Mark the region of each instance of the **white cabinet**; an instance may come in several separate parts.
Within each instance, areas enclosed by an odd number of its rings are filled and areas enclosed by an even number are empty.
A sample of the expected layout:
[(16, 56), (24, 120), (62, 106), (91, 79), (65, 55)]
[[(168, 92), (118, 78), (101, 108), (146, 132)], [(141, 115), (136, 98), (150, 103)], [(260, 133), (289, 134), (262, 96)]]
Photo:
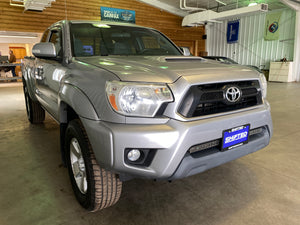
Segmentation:
[(294, 81), (293, 76), (293, 62), (271, 62), (270, 65), (269, 77), (269, 81), (286, 82), (292, 82)]

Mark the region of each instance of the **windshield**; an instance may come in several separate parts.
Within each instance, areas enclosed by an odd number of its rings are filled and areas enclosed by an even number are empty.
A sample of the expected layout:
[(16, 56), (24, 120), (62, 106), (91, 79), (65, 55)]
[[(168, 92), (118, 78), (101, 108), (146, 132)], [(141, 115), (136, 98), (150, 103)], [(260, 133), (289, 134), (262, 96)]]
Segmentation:
[(158, 56), (171, 55), (183, 55), (167, 38), (157, 31), (151, 29), (136, 27), (99, 24), (81, 23), (79, 24), (71, 24), (71, 35), (73, 56), (77, 57), (88, 56), (97, 56), (120, 55), (138, 55), (149, 56), (154, 55)]

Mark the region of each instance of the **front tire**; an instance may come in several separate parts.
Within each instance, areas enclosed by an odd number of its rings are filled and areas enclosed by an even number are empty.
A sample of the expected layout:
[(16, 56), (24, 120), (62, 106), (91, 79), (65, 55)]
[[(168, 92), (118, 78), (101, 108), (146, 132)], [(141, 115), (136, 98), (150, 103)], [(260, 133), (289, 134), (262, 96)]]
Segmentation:
[(84, 128), (79, 119), (75, 119), (69, 123), (66, 131), (65, 148), (67, 165), (72, 186), (75, 195), (79, 203), (86, 209), (93, 212), (106, 208), (115, 204), (120, 198), (122, 187), (122, 183), (115, 173), (106, 170), (100, 167), (97, 162)]

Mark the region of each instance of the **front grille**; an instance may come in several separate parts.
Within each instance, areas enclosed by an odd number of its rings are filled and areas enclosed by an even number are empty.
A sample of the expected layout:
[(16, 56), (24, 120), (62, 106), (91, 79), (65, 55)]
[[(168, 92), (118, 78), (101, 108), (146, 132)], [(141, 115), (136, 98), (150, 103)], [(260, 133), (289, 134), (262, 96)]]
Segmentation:
[[(246, 108), (262, 104), (262, 97), (258, 80), (253, 80), (251, 81), (247, 81), (231, 82), (199, 85), (191, 87), (185, 96), (179, 108), (178, 112), (184, 117), (189, 118), (208, 115), (232, 111)], [(233, 102), (229, 101), (226, 97), (226, 93), (228, 89), (233, 87), (240, 90), (240, 95), (237, 101)]]
[[(217, 139), (203, 143), (193, 146), (187, 152), (193, 156), (197, 156), (197, 157), (215, 153), (221, 151), (222, 151), (222, 138), (218, 139)], [(266, 127), (258, 127), (260, 128), (256, 128), (249, 131), (249, 142), (255, 140), (263, 135), (266, 130)]]

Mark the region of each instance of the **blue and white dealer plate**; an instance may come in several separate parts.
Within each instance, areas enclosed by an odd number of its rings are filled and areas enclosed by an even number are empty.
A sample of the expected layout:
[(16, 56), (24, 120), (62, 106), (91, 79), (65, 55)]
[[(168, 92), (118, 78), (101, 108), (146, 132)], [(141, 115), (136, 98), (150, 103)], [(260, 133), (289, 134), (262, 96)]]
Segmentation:
[(248, 125), (243, 125), (238, 127), (232, 128), (228, 130), (223, 131), (222, 148), (223, 152), (225, 150), (233, 149), (232, 148), (238, 147), (244, 144), (248, 143), (249, 132), (250, 128), (250, 124), (246, 124)]

